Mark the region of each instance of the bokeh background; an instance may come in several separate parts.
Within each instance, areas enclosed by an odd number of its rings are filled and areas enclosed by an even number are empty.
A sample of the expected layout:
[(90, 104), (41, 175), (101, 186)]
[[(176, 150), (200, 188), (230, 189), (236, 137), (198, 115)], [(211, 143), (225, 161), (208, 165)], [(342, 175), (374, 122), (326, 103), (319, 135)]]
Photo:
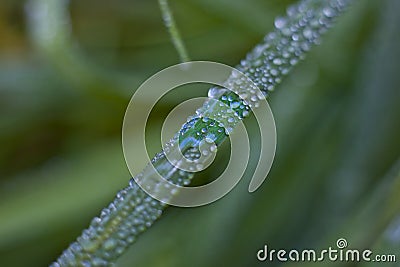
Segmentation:
[[(346, 238), (351, 248), (371, 248), (375, 253), (396, 254), (398, 263), (386, 263), (385, 266), (400, 266), (400, 183), (398, 158), (400, 154), (400, 15), (400, 0), (360, 0), (355, 3), (323, 40), (274, 92), (269, 99), (276, 120), (278, 139), (276, 159), (267, 180), (259, 190), (250, 195), (247, 191), (251, 171), (257, 159), (257, 126), (251, 118), (246, 124), (253, 134), (251, 163), (246, 175), (235, 189), (220, 201), (204, 207), (191, 209), (170, 207), (153, 227), (142, 235), (126, 254), (117, 262), (117, 266), (262, 266), (268, 264), (257, 262), (256, 253), (266, 244), (271, 248), (297, 249), (334, 247), (337, 238)], [(124, 111), (133, 92), (144, 80), (163, 68), (180, 61), (164, 26), (156, 0), (77, 1), (43, 0), (22, 1), (0, 0), (0, 267), (45, 266), (52, 262), (80, 233), (121, 188), (126, 186), (130, 177), (122, 155), (121, 130)], [(287, 5), (295, 1), (249, 0), (172, 0), (170, 4), (191, 58), (195, 60), (209, 60), (234, 65), (272, 29), (274, 17), (284, 13)], [(149, 123), (148, 147), (154, 153), (160, 150), (159, 129), (168, 111), (185, 99), (206, 95), (206, 86), (189, 86), (178, 90), (161, 100)], [(196, 179), (199, 183), (212, 179), (222, 170), (229, 154), (229, 148), (222, 148), (216, 163)], [(280, 262), (271, 262), (269, 266), (279, 266)]]

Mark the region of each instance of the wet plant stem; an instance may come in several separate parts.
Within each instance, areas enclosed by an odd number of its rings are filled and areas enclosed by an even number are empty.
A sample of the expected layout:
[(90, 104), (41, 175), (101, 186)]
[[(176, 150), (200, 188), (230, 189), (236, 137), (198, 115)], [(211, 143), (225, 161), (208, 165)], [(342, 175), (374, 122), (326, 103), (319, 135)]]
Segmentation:
[[(321, 35), (331, 27), (335, 20), (347, 7), (351, 0), (303, 0), (288, 8), (286, 16), (276, 18), (275, 23), (275, 29), (243, 59), (236, 68), (248, 76), (262, 91), (262, 98), (267, 97), (282, 80), (315, 44), (319, 44)], [(143, 232), (150, 228), (153, 223), (158, 219), (167, 205), (148, 196), (132, 178), (129, 185), (120, 191), (110, 205), (102, 210), (100, 216), (93, 219), (89, 226), (76, 241), (71, 244), (51, 266), (55, 267), (66, 266), (111, 266), (137, 238)], [(201, 119), (201, 114), (196, 114), (188, 120), (176, 136), (180, 141), (191, 138), (196, 142), (201, 140), (206, 135), (198, 135), (199, 131), (204, 128), (214, 134), (214, 141), (217, 146), (222, 143), (231, 132), (226, 126), (222, 127)], [(249, 115), (250, 111), (249, 106), (257, 106), (258, 98), (244, 88), (240, 93), (236, 94), (221, 88), (214, 87), (209, 90), (209, 97), (220, 101), (232, 106), (235, 101), (240, 103), (233, 108), (236, 118), (243, 119)], [(171, 165), (165, 157), (164, 152), (160, 152), (152, 161), (153, 166), (168, 180), (182, 186), (190, 183), (194, 173), (180, 170)], [(176, 28), (172, 22), (169, 28), (175, 44), (183, 61), (188, 58)], [(165, 0), (159, 0), (164, 14), (170, 22), (169, 10)], [(215, 107), (205, 104), (202, 108), (203, 112), (215, 114), (219, 111)], [(191, 156), (195, 151), (188, 147), (183, 153), (187, 156)], [(144, 171), (138, 175), (144, 180), (148, 174)]]

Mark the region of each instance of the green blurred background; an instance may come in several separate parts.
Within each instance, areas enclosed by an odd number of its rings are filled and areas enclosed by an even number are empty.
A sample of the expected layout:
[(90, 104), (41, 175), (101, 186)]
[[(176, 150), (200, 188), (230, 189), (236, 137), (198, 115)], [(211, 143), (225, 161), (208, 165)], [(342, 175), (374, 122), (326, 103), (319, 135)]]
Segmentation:
[[(400, 31), (399, 0), (361, 0), (356, 2), (324, 38), (322, 45), (313, 49), (306, 59), (283, 82), (269, 100), (276, 119), (278, 138), (276, 159), (267, 180), (259, 190), (250, 195), (246, 190), (257, 158), (258, 137), (254, 118), (245, 122), (252, 133), (252, 156), (247, 175), (233, 191), (221, 200), (205, 207), (189, 209), (170, 207), (153, 227), (141, 236), (126, 254), (117, 262), (117, 266), (263, 266), (268, 263), (257, 261), (256, 254), (265, 244), (274, 249), (324, 248), (334, 246), (337, 238), (346, 238), (351, 248), (371, 248), (376, 253), (397, 254), (397, 263), (387, 263), (383, 266), (400, 266), (400, 180), (397, 159), (400, 155)], [(130, 177), (122, 155), (121, 130), (124, 111), (133, 92), (142, 82), (156, 72), (180, 61), (163, 24), (156, 0), (77, 1), (41, 0), (30, 1), (0, 0), (0, 267), (46, 266), (60, 254), (128, 181)], [(251, 0), (172, 0), (170, 4), (191, 58), (195, 60), (209, 60), (234, 65), (272, 29), (274, 17), (284, 13), (287, 6), (295, 1)], [(185, 99), (206, 95), (206, 86), (189, 86), (178, 89), (159, 103), (149, 122), (148, 147), (154, 153), (160, 150), (159, 128), (168, 111)], [(230, 149), (222, 148), (216, 163), (196, 179), (204, 182), (215, 177), (224, 168)], [(269, 266), (279, 266), (280, 262), (271, 262)]]

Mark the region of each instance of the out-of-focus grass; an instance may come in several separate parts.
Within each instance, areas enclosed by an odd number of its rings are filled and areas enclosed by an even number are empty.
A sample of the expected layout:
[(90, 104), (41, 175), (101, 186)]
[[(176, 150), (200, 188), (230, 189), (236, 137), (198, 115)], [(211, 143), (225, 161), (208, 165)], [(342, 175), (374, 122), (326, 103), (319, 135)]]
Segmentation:
[[(361, 240), (370, 240), (369, 246), (378, 253), (396, 253), (399, 260), (398, 215), (399, 195), (394, 193), (388, 201), (376, 206), (370, 204), (374, 199), (383, 199), (391, 191), (383, 186), (387, 181), (385, 175), (400, 155), (400, 113), (399, 68), (400, 40), (397, 28), (399, 4), (396, 0), (374, 1), (363, 0), (356, 3), (304, 62), (284, 82), (272, 96), (270, 102), (275, 115), (278, 134), (278, 148), (275, 163), (266, 183), (254, 194), (247, 194), (248, 179), (243, 179), (239, 186), (220, 201), (204, 207), (193, 209), (169, 208), (166, 213), (117, 263), (121, 266), (257, 266), (256, 252), (266, 244), (277, 249), (324, 247), (342, 236), (355, 245)], [(48, 264), (69, 244), (120, 188), (126, 185), (129, 175), (123, 160), (120, 142), (120, 131), (124, 109), (137, 85), (156, 71), (179, 61), (162, 23), (156, 1), (71, 1), (70, 8), (73, 38), (57, 47), (35, 46), (30, 34), (25, 12), (29, 7), (25, 2), (7, 0), (0, 4), (0, 266), (42, 266)], [(233, 65), (272, 28), (273, 18), (284, 11), (285, 6), (294, 1), (210, 1), (193, 0), (189, 1), (169, 1), (192, 59), (221, 61)], [(159, 107), (160, 117), (154, 116), (153, 125), (159, 124), (163, 112), (171, 109), (175, 101), (163, 101)], [(256, 160), (257, 137), (253, 136), (252, 163)], [(157, 151), (158, 140), (148, 142), (152, 151)], [(188, 91), (181, 97), (191, 97), (197, 93)], [(254, 121), (249, 121), (249, 129), (256, 128)], [(356, 214), (365, 214), (365, 219), (357, 219)], [(73, 53), (72, 62), (67, 53)], [(157, 138), (156, 132), (148, 138)]]

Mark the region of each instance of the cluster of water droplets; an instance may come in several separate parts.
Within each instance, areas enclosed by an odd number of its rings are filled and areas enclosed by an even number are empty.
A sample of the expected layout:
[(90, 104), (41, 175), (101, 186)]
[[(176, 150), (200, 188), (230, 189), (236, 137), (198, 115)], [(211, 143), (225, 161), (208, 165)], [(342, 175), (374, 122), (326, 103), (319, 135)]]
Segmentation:
[(164, 205), (160, 202), (155, 200), (143, 192), (143, 191), (132, 179), (129, 186), (120, 191), (110, 205), (102, 210), (100, 216), (93, 219), (88, 229), (84, 230), (81, 236), (59, 257), (57, 261), (51, 265), (52, 267), (67, 266), (107, 266), (123, 253), (128, 246), (135, 241), (136, 237), (147, 228), (161, 215), (161, 211)]
[[(305, 0), (287, 9), (287, 17), (280, 17), (275, 20), (275, 30), (264, 38), (264, 42), (255, 47), (240, 64), (237, 68), (246, 75), (245, 77), (238, 72), (233, 72), (224, 85), (233, 91), (218, 87), (210, 88), (208, 95), (210, 99), (184, 124), (179, 133), (165, 146), (163, 151), (155, 156), (150, 164), (168, 181), (181, 186), (189, 185), (195, 171), (204, 166), (197, 166), (193, 172), (181, 169), (167, 160), (166, 153), (178, 146), (187, 160), (201, 165), (200, 158), (216, 152), (218, 146), (233, 130), (238, 122), (249, 115), (252, 108), (258, 107), (260, 101), (266, 97), (299, 60), (303, 59), (305, 54), (313, 44), (318, 44), (320, 36), (330, 27), (334, 20), (344, 9), (350, 0)], [(120, 191), (112, 203), (101, 211), (100, 216), (93, 219), (88, 229), (84, 230), (81, 236), (65, 250), (52, 267), (71, 266), (110, 266), (135, 240), (139, 234), (149, 228), (160, 215), (165, 206), (164, 202), (153, 199), (134, 181), (148, 179), (147, 188), (165, 195), (166, 199), (178, 194), (177, 189), (172, 190), (167, 182), (161, 183), (156, 180), (149, 179), (154, 169), (148, 165), (145, 170), (130, 181), (129, 186)], [(201, 149), (201, 141), (209, 144), (205, 149)], [(249, 77), (254, 83), (248, 82)]]
[[(164, 150), (156, 155), (148, 166), (139, 174), (130, 180), (129, 186), (120, 191), (110, 205), (102, 210), (100, 216), (93, 219), (88, 229), (84, 230), (81, 236), (64, 251), (57, 261), (53, 263), (50, 267), (73, 266), (109, 266), (136, 240), (137, 236), (151, 226), (156, 219), (161, 215), (163, 209), (167, 204), (163, 204), (179, 192), (174, 188), (167, 182), (161, 182), (152, 178), (154, 167), (168, 181), (181, 186), (188, 185), (195, 172), (182, 170), (173, 165), (166, 157), (167, 153), (178, 145), (183, 152), (184, 159), (195, 161), (203, 155), (207, 156), (217, 151), (216, 143), (218, 134), (225, 134), (224, 128), (218, 123), (210, 119), (193, 116), (187, 122), (180, 131), (169, 143), (164, 146)], [(135, 180), (144, 181), (145, 188), (166, 198), (162, 201), (156, 200), (147, 194), (138, 184)], [(200, 150), (200, 142), (205, 142), (210, 145)], [(200, 170), (203, 166), (197, 166)]]
[[(304, 59), (305, 55), (313, 45), (319, 44), (321, 35), (327, 31), (332, 25), (336, 17), (342, 13), (348, 5), (351, 0), (327, 0), (323, 1), (305, 0), (299, 3), (289, 7), (287, 10), (287, 16), (283, 17), (277, 17), (274, 22), (275, 30), (267, 35), (262, 43), (256, 46), (236, 68), (247, 75), (261, 90), (266, 97), (282, 80), (300, 60)], [(242, 87), (239, 91), (241, 98), (250, 102), (255, 102), (258, 96), (251, 93), (251, 88)], [(217, 88), (211, 88), (211, 95), (218, 95)], [(253, 101), (249, 99), (253, 97)]]
[[(165, 204), (161, 201), (156, 200), (143, 191), (143, 189), (136, 183), (135, 179), (147, 179), (148, 167), (143, 172), (130, 180), (129, 186), (121, 190), (111, 204), (102, 210), (100, 216), (94, 218), (90, 224), (89, 228), (83, 231), (81, 236), (64, 251), (57, 261), (52, 264), (51, 267), (72, 266), (82, 266), (86, 267), (103, 266), (109, 266), (136, 240), (137, 236), (151, 226), (154, 222), (161, 214)], [(159, 164), (157, 170), (161, 173), (165, 173), (165, 178), (179, 185), (188, 185), (194, 173), (182, 171), (169, 164), (165, 156), (164, 152), (156, 155), (152, 162), (154, 164)], [(166, 192), (166, 197), (172, 197), (178, 193), (170, 189), (169, 183), (158, 183), (154, 189), (160, 192)], [(198, 152), (193, 149), (189, 149), (183, 154), (189, 158), (194, 158), (198, 157)]]

